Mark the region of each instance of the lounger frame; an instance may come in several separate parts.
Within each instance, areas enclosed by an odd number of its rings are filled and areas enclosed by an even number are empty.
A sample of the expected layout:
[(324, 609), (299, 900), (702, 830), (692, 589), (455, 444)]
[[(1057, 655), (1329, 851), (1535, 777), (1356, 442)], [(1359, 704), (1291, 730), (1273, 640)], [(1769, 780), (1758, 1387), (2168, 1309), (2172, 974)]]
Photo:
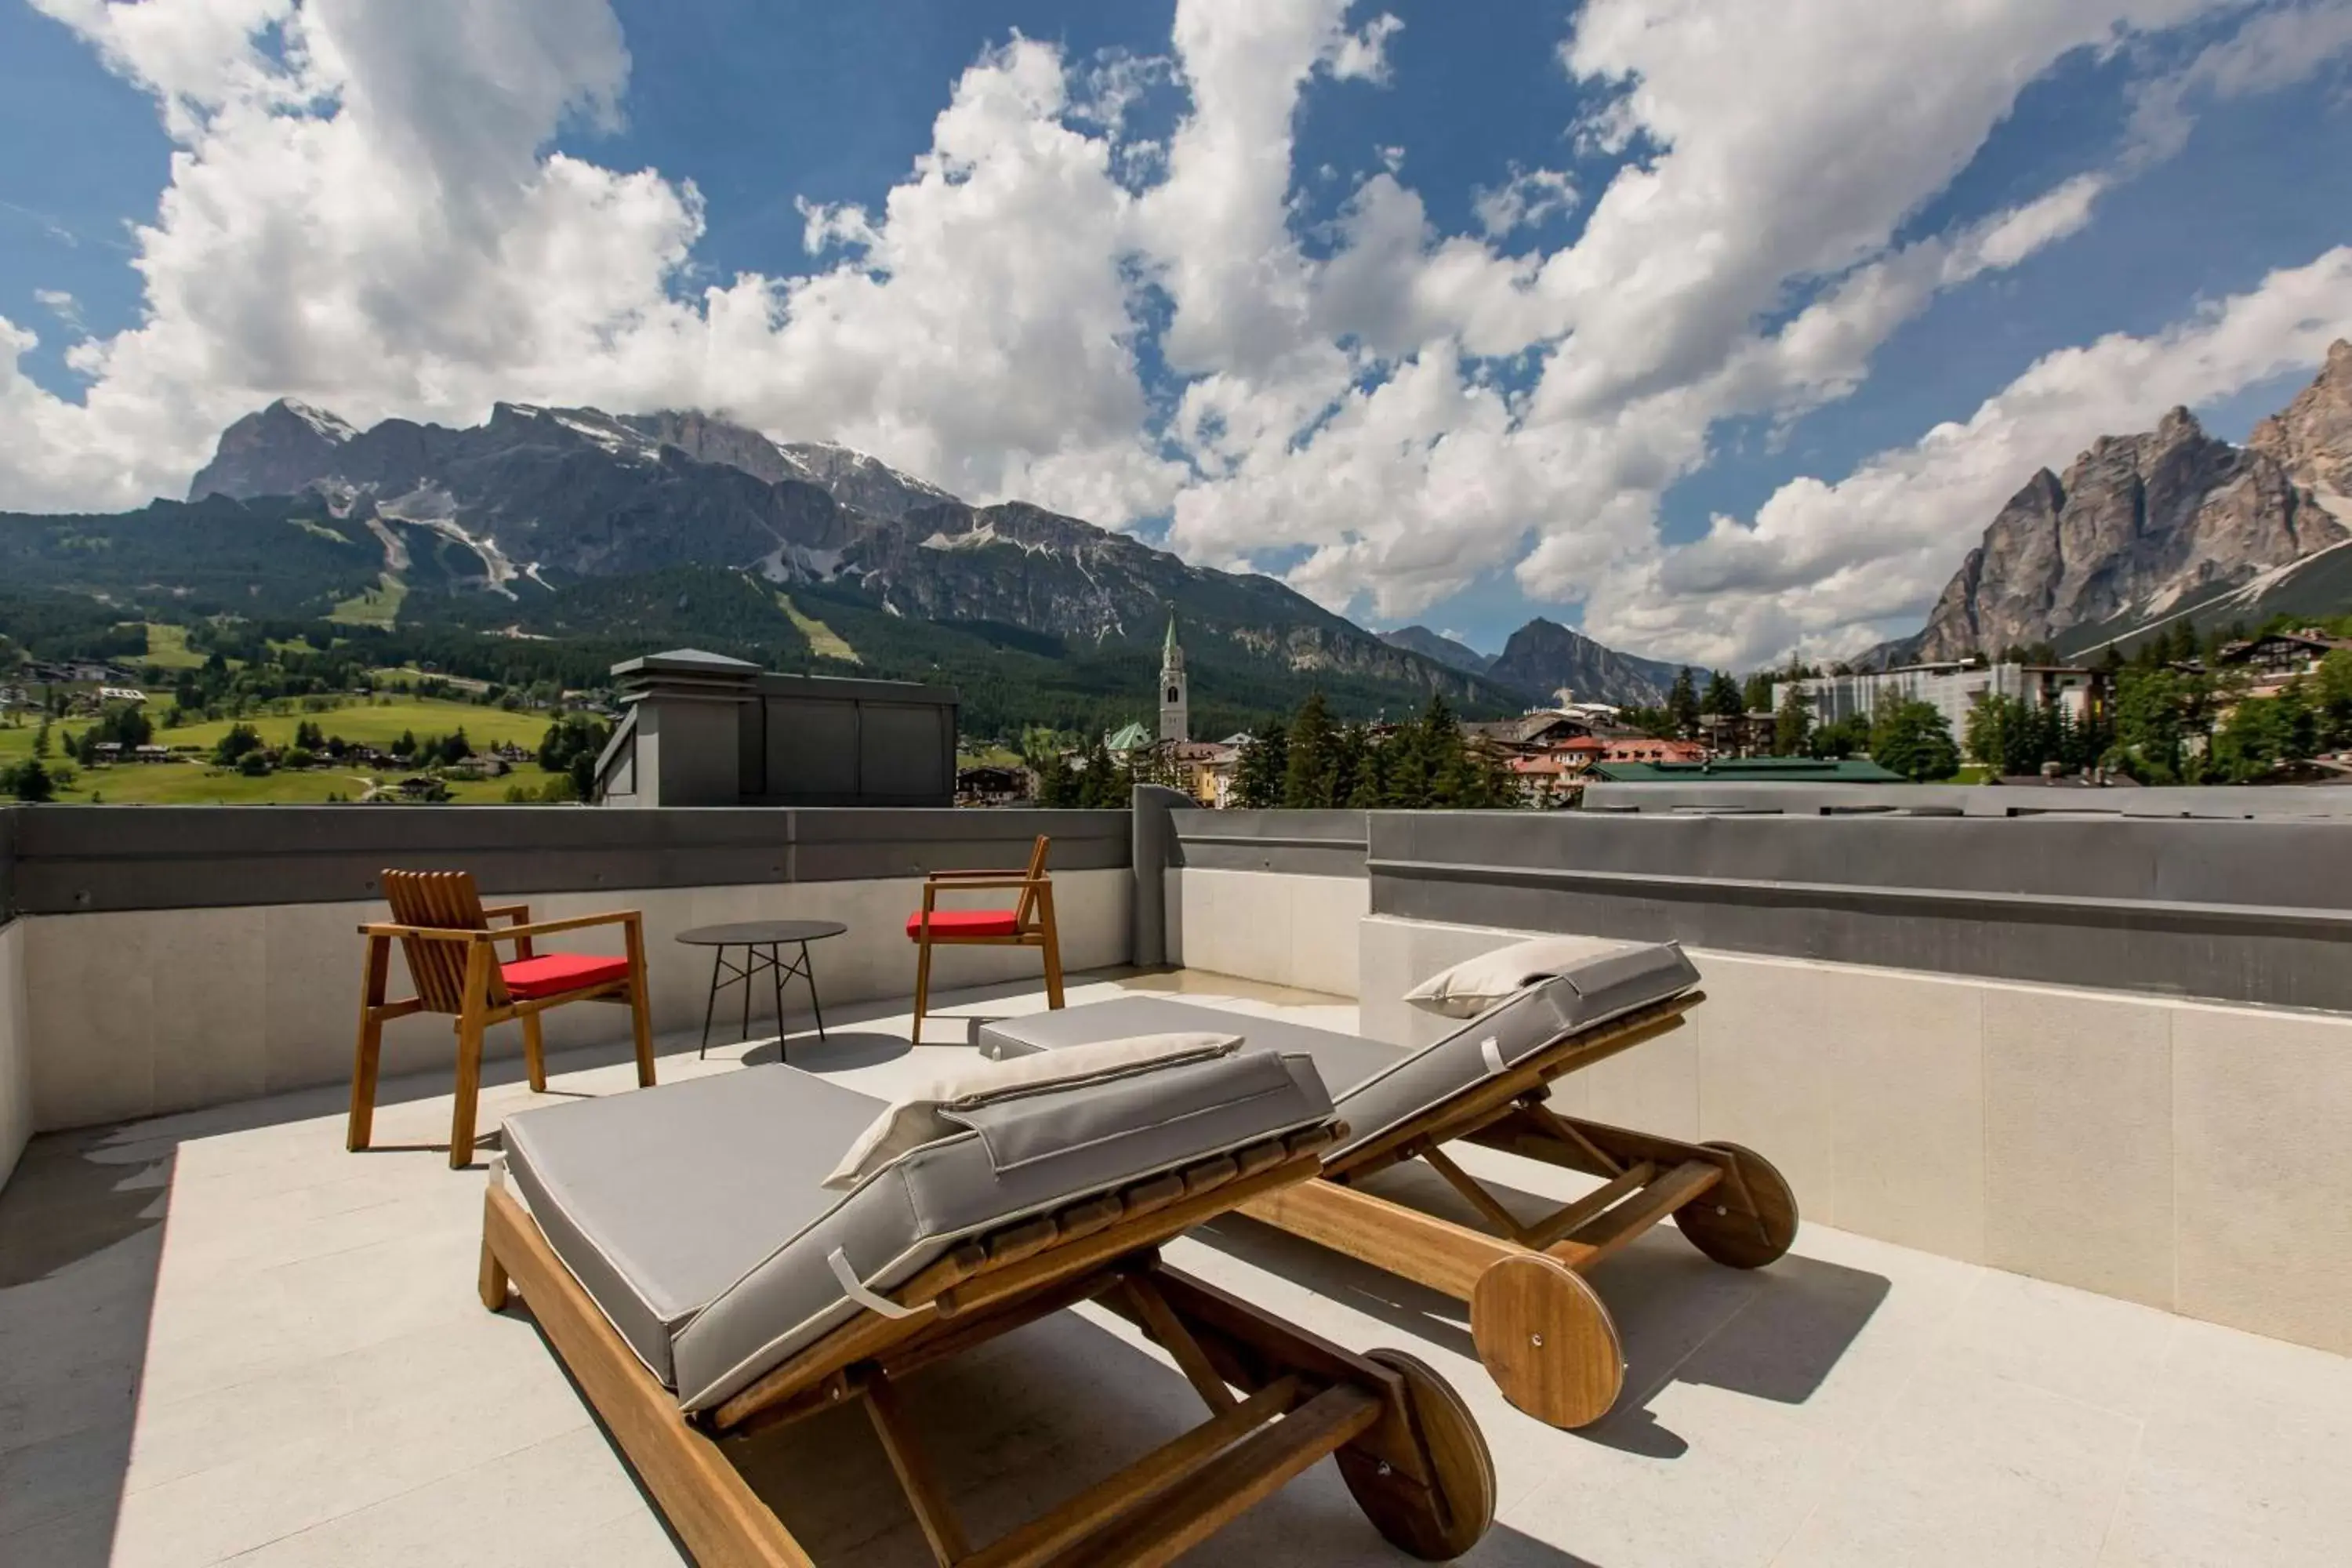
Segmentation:
[[(687, 1417), (557, 1257), (528, 1211), (495, 1181), (487, 1198), (479, 1288), (484, 1305), (498, 1311), (518, 1288), (544, 1334), (701, 1568), (781, 1568), (812, 1560), (727, 1457), (724, 1441), (852, 1400), (862, 1402), (937, 1563), (973, 1568), (1165, 1563), (1328, 1454), (1376, 1529), (1413, 1554), (1436, 1560), (1466, 1552), (1491, 1522), (1495, 1493), (1490, 1458), (1465, 1408), (1434, 1373), (1396, 1352), (1354, 1355), (1160, 1263), (1158, 1245), (1206, 1218), (1311, 1178), (1336, 1133), (1328, 1126), (1262, 1143), (1001, 1228), (959, 1247), (889, 1294), (906, 1316), (864, 1310), (701, 1417)], [(1209, 1421), (996, 1542), (974, 1549), (944, 1494), (895, 1388), (908, 1373), (1088, 1299), (1121, 1312), (1165, 1349), (1210, 1408)]]
[[(1736, 1268), (1759, 1268), (1782, 1255), (1799, 1223), (1794, 1196), (1767, 1160), (1736, 1144), (1686, 1142), (1556, 1113), (1546, 1102), (1557, 1079), (1675, 1030), (1705, 994), (1695, 990), (1551, 1044), (1394, 1128), (1327, 1160), (1319, 1180), (1255, 1195), (1242, 1207), (1252, 1216), (1470, 1304), (1474, 1339), (1483, 1363), (1515, 1405), (1559, 1427), (1580, 1426), (1605, 1415), (1622, 1388), (1625, 1363), (1612, 1317), (1582, 1275), (1671, 1215), (1685, 1237), (1708, 1257)], [(1602, 1179), (1602, 1186), (1530, 1222), (1521, 1219), (1444, 1152), (1454, 1142), (1474, 1142)], [(1489, 1228), (1472, 1227), (1360, 1188), (1365, 1178), (1415, 1159), (1426, 1163), (1475, 1208)]]

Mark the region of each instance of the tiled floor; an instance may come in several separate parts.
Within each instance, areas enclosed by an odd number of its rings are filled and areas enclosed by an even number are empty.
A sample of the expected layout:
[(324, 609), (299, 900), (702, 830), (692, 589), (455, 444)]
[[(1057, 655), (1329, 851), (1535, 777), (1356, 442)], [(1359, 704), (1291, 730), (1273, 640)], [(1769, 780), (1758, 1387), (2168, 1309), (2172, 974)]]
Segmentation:
[[(1662, 1228), (1595, 1275), (1623, 1331), (1633, 1373), (1618, 1410), (1592, 1429), (1559, 1434), (1510, 1410), (1476, 1367), (1461, 1307), (1237, 1219), (1171, 1247), (1171, 1260), (1348, 1344), (1404, 1346), (1442, 1369), (1477, 1412), (1500, 1473), (1500, 1521), (1471, 1561), (1512, 1568), (1727, 1564), (2340, 1564), (2352, 1560), (2342, 1456), (2352, 1449), (2352, 1362), (1815, 1226), (1778, 1266), (1752, 1276), (1715, 1268)], [(0, 1200), (0, 1563), (35, 1568), (405, 1563), (433, 1559), (571, 1568), (677, 1563), (679, 1553), (521, 1311), (488, 1315), (473, 1297), (482, 1174), (451, 1173), (430, 1145), (446, 1133), (446, 1079), (389, 1085), (374, 1153), (342, 1152), (339, 1089), (37, 1142)], [(915, 1381), (908, 1402), (928, 1428), (956, 1504), (978, 1537), (1013, 1524), (1199, 1416), (1191, 1391), (1118, 1321), (1091, 1310), (1047, 1321)], [(917, 1565), (929, 1561), (863, 1421), (842, 1411), (761, 1440), (745, 1466), (822, 1563)], [(1195, 1552), (1197, 1562), (1292, 1565), (1392, 1561), (1326, 1465)], [(958, 1047), (908, 1052), (904, 1014), (838, 1024), (829, 1045), (794, 1037), (795, 1063), (876, 1093), (906, 1088)], [(1095, 980), (1071, 1000), (1150, 988), (1347, 1027), (1352, 1005), (1196, 973)], [(617, 1055), (558, 1062), (557, 1093), (623, 1092), (632, 1080)], [(1526, 1191), (1565, 1194), (1553, 1172), (1475, 1151), (1465, 1162)], [(664, 1078), (736, 1068), (741, 1047), (697, 1064), (690, 1043), (667, 1042)], [(509, 1063), (487, 1118), (534, 1101)], [(1026, 1011), (1027, 996), (970, 1001), (978, 1012)]]

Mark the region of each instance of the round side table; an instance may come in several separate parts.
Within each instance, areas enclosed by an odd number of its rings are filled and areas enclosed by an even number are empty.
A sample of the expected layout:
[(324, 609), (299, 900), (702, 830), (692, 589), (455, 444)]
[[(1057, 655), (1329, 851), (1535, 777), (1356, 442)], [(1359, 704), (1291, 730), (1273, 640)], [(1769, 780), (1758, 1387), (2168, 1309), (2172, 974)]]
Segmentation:
[[(781, 1060), (785, 1056), (783, 992), (786, 981), (798, 976), (807, 984), (821, 1041), (826, 1038), (808, 949), (809, 942), (846, 933), (846, 925), (832, 921), (800, 920), (748, 921), (694, 928), (680, 933), (677, 940), (683, 944), (714, 947), (714, 966), (698, 1058), (706, 1055), (718, 993), (738, 983), (743, 986), (742, 1038), (749, 1039), (753, 981), (763, 973), (772, 977)], [(731, 946), (744, 949), (741, 964), (730, 963), (728, 951)], [(780, 949), (789, 945), (798, 948), (792, 961), (782, 960)]]

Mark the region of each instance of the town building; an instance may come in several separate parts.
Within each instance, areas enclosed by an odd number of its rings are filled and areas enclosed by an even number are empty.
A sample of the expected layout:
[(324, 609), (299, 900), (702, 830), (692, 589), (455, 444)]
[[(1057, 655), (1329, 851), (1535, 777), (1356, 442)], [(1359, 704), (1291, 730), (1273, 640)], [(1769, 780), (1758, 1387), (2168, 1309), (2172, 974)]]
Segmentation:
[(1538, 755), (1563, 741), (1592, 736), (1596, 723), (1582, 713), (1553, 709), (1538, 709), (1507, 720), (1463, 721), (1460, 726), (1466, 740), (1486, 744), (1509, 755)]
[(958, 770), (955, 805), (962, 806), (985, 806), (1004, 805), (1029, 801), (1034, 795), (1033, 779), (1027, 769), (1015, 766), (983, 764)]
[(1155, 743), (1153, 736), (1139, 721), (1131, 722), (1106, 734), (1105, 748), (1116, 756), (1124, 756), (1151, 748)]
[(1163, 661), (1160, 678), (1159, 739), (1166, 743), (1189, 742), (1189, 706), (1183, 653), (1178, 638), (1175, 611), (1171, 607), (1163, 647)]
[(2259, 681), (2277, 681), (2314, 672), (2329, 653), (2352, 649), (2352, 638), (2336, 637), (2316, 628), (2273, 632), (2250, 640), (2231, 643), (2219, 650), (2217, 665), (2252, 669)]
[(1605, 740), (1600, 763), (1666, 763), (1696, 764), (1707, 761), (1707, 748), (1700, 742), (1678, 739), (1640, 736), (1613, 738)]
[(1968, 659), (1899, 667), (1886, 670), (1827, 676), (1773, 685), (1773, 709), (1780, 708), (1791, 688), (1803, 696), (1814, 725), (1830, 725), (1858, 717), (1867, 721), (1885, 704), (1907, 701), (1924, 701), (1941, 712), (1955, 737), (1962, 735), (1971, 709), (1982, 698), (2000, 695), (2038, 707), (2061, 704), (2078, 725), (2105, 711), (2106, 679), (2103, 672), (2081, 667), (1992, 664)]
[(1717, 757), (1751, 757), (1771, 755), (1776, 743), (1777, 716), (1771, 710), (1757, 710), (1736, 715), (1706, 714), (1701, 724), (1707, 748)]

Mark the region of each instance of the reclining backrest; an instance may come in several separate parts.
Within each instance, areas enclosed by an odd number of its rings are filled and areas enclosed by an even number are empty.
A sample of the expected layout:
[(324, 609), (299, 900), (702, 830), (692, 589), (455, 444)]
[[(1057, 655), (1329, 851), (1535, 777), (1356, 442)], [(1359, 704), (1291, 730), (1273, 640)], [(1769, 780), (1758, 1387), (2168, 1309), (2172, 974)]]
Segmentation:
[(1633, 1011), (1669, 1000), (1697, 985), (1699, 974), (1676, 943), (1636, 946), (1580, 962), (1552, 978), (1526, 986), (1438, 1041), (1343, 1091), (1338, 1104), (1349, 1127), (1346, 1141), (1326, 1160), (1328, 1164), (1404, 1122), (1427, 1114), (1455, 1096), (1567, 1037), (1581, 1033)]
[(869, 1294), (887, 1293), (965, 1238), (1275, 1137), (1322, 1125), (1335, 1115), (1328, 1096), (1307, 1058), (1245, 1049), (1231, 1056), (1175, 1065), (1067, 1089), (1034, 1092), (949, 1115), (970, 1130), (922, 1146), (867, 1177), (710, 1301), (675, 1338), (675, 1384), (682, 1406), (696, 1411), (724, 1400), (864, 1308), (852, 1284)]

